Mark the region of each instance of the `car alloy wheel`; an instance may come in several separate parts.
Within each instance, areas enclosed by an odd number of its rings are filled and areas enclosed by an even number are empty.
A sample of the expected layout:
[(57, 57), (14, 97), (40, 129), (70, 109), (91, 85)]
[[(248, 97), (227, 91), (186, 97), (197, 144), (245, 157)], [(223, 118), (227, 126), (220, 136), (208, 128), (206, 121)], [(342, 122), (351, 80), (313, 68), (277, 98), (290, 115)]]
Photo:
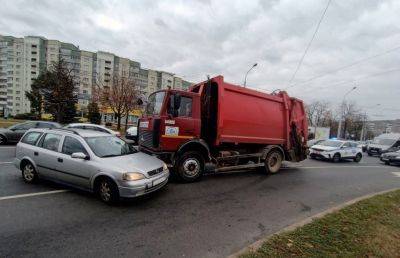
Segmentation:
[(36, 180), (37, 176), (36, 172), (32, 164), (30, 163), (28, 163), (23, 167), (22, 172), (22, 176), (25, 182), (30, 183), (34, 182)]
[(111, 194), (112, 194), (110, 185), (109, 184), (107, 181), (102, 181), (100, 185), (99, 191), (100, 197), (104, 202), (110, 202), (111, 198)]

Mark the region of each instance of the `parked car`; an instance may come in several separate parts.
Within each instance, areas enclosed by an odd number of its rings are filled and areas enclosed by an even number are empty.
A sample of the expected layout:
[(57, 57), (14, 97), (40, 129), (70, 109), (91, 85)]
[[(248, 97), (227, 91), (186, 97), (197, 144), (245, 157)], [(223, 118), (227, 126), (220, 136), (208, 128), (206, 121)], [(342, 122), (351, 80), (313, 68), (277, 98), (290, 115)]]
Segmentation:
[(313, 140), (308, 140), (307, 143), (308, 148), (309, 147), (313, 147), (311, 146), (316, 145), (326, 140), (324, 139), (311, 139)]
[(132, 140), (135, 142), (137, 142), (137, 126), (132, 126), (128, 128), (126, 132), (125, 138)]
[(121, 139), (113, 135), (97, 131), (78, 129), (63, 129), (33, 129), (28, 131), (17, 145), (16, 150), (15, 166), (22, 171), (23, 180), (28, 183), (32, 183), (42, 178), (54, 181), (96, 193), (104, 203), (114, 203), (121, 197), (134, 197), (154, 192), (168, 183), (169, 171), (165, 163), (155, 157), (138, 151)]
[(380, 160), (386, 164), (386, 165), (395, 164), (400, 164), (400, 150), (398, 150), (394, 152), (388, 152), (381, 155)]
[(367, 141), (362, 141), (358, 142), (359, 146), (362, 150), (362, 152), (366, 152), (368, 147), (368, 145), (372, 143), (372, 140), (365, 140)]
[(400, 147), (400, 134), (393, 133), (389, 133), (387, 134), (383, 134), (375, 138), (372, 143), (368, 145), (367, 150), (368, 155), (370, 156), (377, 155), (379, 156), (384, 153), (388, 152), (392, 152), (396, 150), (396, 149)]
[(26, 121), (28, 122), (19, 123), (11, 126), (7, 128), (0, 128), (0, 145), (10, 143), (16, 143), (19, 141), (26, 131), (32, 128), (60, 128), (61, 126), (59, 123), (46, 121)]
[(72, 128), (79, 129), (92, 130), (106, 133), (117, 136), (117, 137), (121, 137), (121, 134), (117, 131), (112, 130), (106, 127), (100, 125), (88, 123), (71, 123), (64, 127), (67, 128)]
[(361, 148), (357, 147), (357, 143), (356, 142), (340, 140), (327, 140), (319, 144), (312, 146), (310, 149), (310, 157), (314, 159), (319, 158), (327, 160), (330, 160), (334, 162), (338, 162), (344, 159), (351, 159), (356, 162), (360, 162), (362, 158), (362, 152)]

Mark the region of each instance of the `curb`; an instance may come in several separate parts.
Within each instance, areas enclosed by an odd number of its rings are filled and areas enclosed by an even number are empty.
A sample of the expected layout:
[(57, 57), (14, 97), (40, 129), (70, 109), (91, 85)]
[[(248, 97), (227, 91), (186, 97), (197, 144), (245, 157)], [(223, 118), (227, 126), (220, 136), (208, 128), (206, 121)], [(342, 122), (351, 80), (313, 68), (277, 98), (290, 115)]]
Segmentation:
[(400, 188), (393, 188), (391, 189), (382, 191), (365, 195), (351, 200), (339, 205), (333, 207), (321, 212), (300, 221), (285, 227), (282, 229), (274, 233), (265, 236), (253, 243), (230, 255), (226, 258), (236, 258), (248, 252), (257, 250), (261, 247), (263, 243), (274, 235), (294, 230), (299, 227), (303, 226), (312, 222), (313, 220), (321, 218), (331, 213), (335, 212), (348, 206), (363, 200), (379, 195), (398, 190), (400, 190)]

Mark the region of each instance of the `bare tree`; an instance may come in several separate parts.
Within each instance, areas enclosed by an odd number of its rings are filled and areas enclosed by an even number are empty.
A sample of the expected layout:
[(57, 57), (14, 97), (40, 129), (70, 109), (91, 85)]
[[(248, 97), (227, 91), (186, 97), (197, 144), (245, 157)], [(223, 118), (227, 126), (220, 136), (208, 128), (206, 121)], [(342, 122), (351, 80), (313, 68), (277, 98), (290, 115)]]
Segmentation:
[(306, 110), (308, 118), (309, 125), (315, 127), (319, 126), (323, 126), (326, 122), (329, 116), (331, 116), (330, 106), (329, 102), (323, 101), (314, 101), (307, 105), (306, 106)]
[(130, 77), (125, 77), (114, 75), (110, 80), (106, 81), (99, 77), (96, 78), (96, 82), (92, 93), (93, 97), (93, 101), (100, 103), (103, 108), (110, 108), (113, 112), (117, 120), (117, 130), (120, 130), (121, 126), (121, 119), (124, 114), (128, 116), (130, 111), (135, 107), (134, 104), (138, 95), (135, 80)]
[[(345, 102), (342, 104), (341, 111), (341, 116), (344, 122), (343, 130), (343, 134), (345, 138), (351, 137), (350, 138), (358, 139), (362, 130), (363, 124), (364, 124), (365, 116), (359, 107), (353, 102)], [(340, 115), (340, 110), (339, 113)]]

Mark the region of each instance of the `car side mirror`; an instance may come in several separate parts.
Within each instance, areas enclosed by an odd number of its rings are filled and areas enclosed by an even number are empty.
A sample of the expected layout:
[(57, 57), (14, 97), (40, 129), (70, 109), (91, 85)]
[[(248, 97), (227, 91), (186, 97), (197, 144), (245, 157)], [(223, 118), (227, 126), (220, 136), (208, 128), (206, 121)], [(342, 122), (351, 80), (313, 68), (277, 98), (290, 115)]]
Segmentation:
[(72, 153), (71, 157), (77, 159), (89, 160), (89, 156), (85, 154), (82, 152), (75, 152), (77, 153)]

